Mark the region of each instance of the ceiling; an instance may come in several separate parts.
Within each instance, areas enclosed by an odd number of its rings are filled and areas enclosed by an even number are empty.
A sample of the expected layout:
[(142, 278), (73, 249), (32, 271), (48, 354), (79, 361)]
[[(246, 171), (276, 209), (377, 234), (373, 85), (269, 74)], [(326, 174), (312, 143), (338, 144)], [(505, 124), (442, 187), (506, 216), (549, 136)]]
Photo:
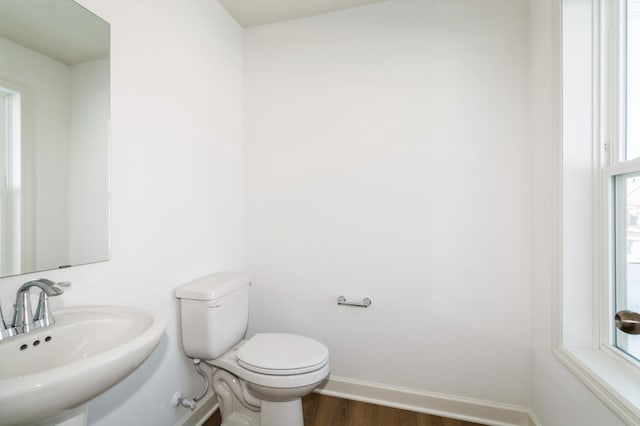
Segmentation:
[(233, 18), (244, 28), (249, 27), (305, 17), (325, 13), (341, 10), (364, 5), (383, 1), (385, 0), (218, 0)]
[[(67, 0), (57, 2), (0, 0), (0, 36), (67, 64), (74, 64), (108, 56), (109, 44), (109, 25), (73, 1)], [(386, 0), (218, 0), (233, 18), (243, 27), (250, 27), (326, 13), (380, 2)]]
[(28, 1), (0, 0), (0, 36), (22, 46), (30, 49), (69, 65), (109, 56), (109, 24), (93, 14), (75, 2), (70, 0), (52, 2), (48, 1)]

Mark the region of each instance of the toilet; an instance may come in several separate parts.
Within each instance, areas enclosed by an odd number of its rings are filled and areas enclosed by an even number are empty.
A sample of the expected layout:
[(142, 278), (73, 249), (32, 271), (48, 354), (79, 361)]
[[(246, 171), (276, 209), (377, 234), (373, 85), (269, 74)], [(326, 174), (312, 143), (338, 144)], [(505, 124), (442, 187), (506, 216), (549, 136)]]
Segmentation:
[(206, 276), (178, 287), (174, 294), (180, 301), (182, 341), (185, 354), (190, 358), (199, 359), (214, 368), (212, 383), (219, 402), (223, 426), (303, 426), (301, 397), (310, 393), (329, 376), (329, 351), (325, 345), (310, 338), (293, 334), (277, 333), (258, 333), (245, 341), (248, 319), (250, 276), (233, 272), (222, 272)]

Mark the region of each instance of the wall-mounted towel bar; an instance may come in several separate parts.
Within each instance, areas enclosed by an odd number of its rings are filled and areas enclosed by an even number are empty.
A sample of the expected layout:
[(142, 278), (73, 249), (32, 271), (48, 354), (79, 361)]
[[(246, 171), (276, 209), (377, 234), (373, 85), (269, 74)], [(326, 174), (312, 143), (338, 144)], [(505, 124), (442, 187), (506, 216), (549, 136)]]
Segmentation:
[(338, 297), (337, 301), (338, 305), (350, 306), (366, 308), (370, 306), (372, 302), (369, 298), (364, 298), (361, 302), (353, 301), (347, 301), (345, 297), (341, 295), (341, 296)]

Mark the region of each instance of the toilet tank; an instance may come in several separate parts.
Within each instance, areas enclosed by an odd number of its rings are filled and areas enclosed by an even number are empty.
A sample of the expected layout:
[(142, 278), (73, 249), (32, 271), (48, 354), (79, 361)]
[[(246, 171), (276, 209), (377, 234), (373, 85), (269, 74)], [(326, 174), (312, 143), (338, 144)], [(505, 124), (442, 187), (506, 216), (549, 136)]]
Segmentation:
[(191, 358), (208, 359), (215, 359), (227, 351), (244, 338), (247, 329), (248, 319), (250, 276), (241, 273), (229, 272), (221, 272), (205, 276), (178, 287), (175, 291), (175, 297), (180, 300), (181, 326), (183, 348), (186, 355)]

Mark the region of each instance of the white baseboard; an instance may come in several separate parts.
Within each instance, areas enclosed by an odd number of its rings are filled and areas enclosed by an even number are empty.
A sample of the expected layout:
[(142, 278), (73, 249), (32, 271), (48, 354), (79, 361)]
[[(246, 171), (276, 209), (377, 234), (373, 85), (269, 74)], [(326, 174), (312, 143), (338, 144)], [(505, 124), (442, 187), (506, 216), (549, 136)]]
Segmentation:
[[(315, 392), (332, 396), (435, 415), (493, 426), (541, 426), (540, 422), (527, 408), (479, 400), (458, 397), (356, 380), (342, 377), (330, 376), (329, 381)], [(214, 393), (210, 392), (203, 400), (199, 402), (195, 410), (188, 412), (175, 426), (201, 426), (219, 407)]]
[(417, 390), (397, 387), (355, 380), (342, 377), (330, 376), (328, 383), (315, 391), (322, 394), (419, 412), (494, 426), (539, 426), (535, 416), (531, 416), (527, 408), (497, 403), (426, 392)]
[(174, 426), (201, 426), (218, 408), (218, 404), (217, 399), (214, 393), (210, 391), (201, 401), (199, 401), (194, 411), (190, 411)]
[(530, 417), (530, 421), (529, 425), (532, 426), (542, 426), (542, 424), (532, 411), (529, 413)]

